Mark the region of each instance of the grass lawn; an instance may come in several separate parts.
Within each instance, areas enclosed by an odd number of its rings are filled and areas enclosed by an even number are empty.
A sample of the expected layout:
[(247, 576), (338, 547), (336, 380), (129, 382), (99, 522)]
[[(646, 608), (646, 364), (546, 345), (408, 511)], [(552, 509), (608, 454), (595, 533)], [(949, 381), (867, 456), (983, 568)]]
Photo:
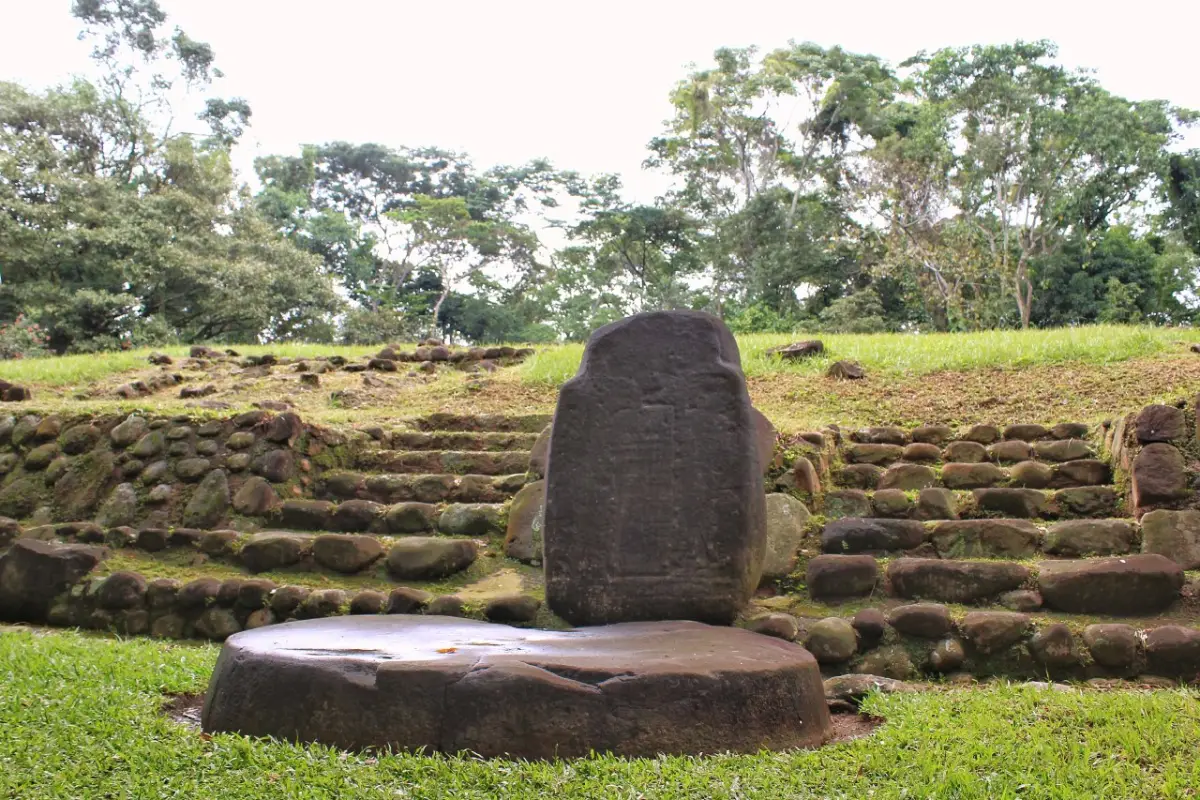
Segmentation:
[[(1200, 357), (1188, 345), (1200, 341), (1200, 330), (1121, 326), (1091, 326), (1067, 329), (946, 334), (826, 335), (824, 357), (788, 363), (765, 355), (768, 348), (804, 337), (800, 335), (741, 335), (739, 344), (753, 402), (783, 431), (796, 432), (838, 422), (842, 426), (944, 424), (1077, 421), (1094, 423), (1152, 402), (1170, 402), (1200, 393)], [(246, 376), (233, 364), (212, 365), (207, 371), (180, 370), (190, 386), (213, 384), (220, 407), (205, 409), (193, 400), (182, 400), (175, 386), (132, 401), (117, 398), (118, 385), (162, 371), (145, 362), (149, 350), (0, 362), (0, 378), (33, 386), (34, 400), (20, 407), (36, 413), (127, 414), (135, 409), (155, 414), (227, 415), (246, 410), (261, 400), (288, 400), (306, 420), (333, 425), (383, 423), (434, 412), (513, 414), (552, 413), (560, 385), (577, 371), (583, 345), (544, 346), (524, 364), (494, 373), (475, 386), (473, 376), (456, 370), (410, 376), (406, 372), (359, 375), (340, 371), (321, 375), (319, 389), (300, 385), (298, 375), (285, 365), (264, 376)], [(282, 356), (340, 355), (356, 359), (378, 348), (292, 344), (236, 347), (243, 355), (273, 352)], [(865, 381), (840, 381), (823, 376), (829, 362), (845, 358), (858, 360), (868, 371)], [(174, 356), (186, 355), (186, 347), (164, 348)]]
[(809, 751), (736, 756), (626, 760), (603, 757), (560, 763), (532, 763), (339, 751), (228, 735), (205, 737), (159, 714), (164, 692), (202, 692), (217, 654), (216, 647), (175, 645), (143, 640), (123, 641), (70, 633), (0, 629), (0, 796), (34, 800), (42, 798), (456, 798), (956, 798), (1185, 798), (1200, 792), (1200, 709), (1195, 692), (1183, 690), (1143, 692), (1055, 691), (1003, 684), (868, 699), (866, 709), (888, 720), (872, 737)]
[[(891, 334), (749, 334), (737, 337), (744, 372), (750, 378), (777, 375), (814, 375), (823, 373), (833, 361), (846, 359), (860, 362), (870, 373), (915, 376), (944, 371), (1003, 369), (1072, 363), (1105, 364), (1161, 354), (1200, 340), (1200, 330), (1141, 326), (1096, 325), (1072, 328), (985, 331), (969, 333)], [(565, 345), (541, 350), (523, 365), (523, 377), (529, 382), (559, 385), (576, 373), (583, 350), (583, 345)], [(809, 338), (819, 338), (827, 348), (821, 357), (784, 362), (765, 353), (770, 348)]]

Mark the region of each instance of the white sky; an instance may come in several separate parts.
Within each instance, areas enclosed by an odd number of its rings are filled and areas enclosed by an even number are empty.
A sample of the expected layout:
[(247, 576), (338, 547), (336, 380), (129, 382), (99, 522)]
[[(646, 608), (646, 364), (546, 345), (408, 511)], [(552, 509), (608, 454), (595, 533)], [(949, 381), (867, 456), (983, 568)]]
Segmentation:
[[(228, 75), (219, 85), (220, 95), (245, 97), (253, 107), (253, 125), (235, 160), (246, 179), (256, 154), (295, 154), (302, 143), (341, 140), (411, 146), (432, 145), (468, 152), (479, 167), (546, 157), (559, 167), (586, 173), (622, 173), (632, 198), (648, 201), (665, 186), (663, 178), (641, 172), (646, 144), (670, 114), (667, 93), (692, 61), (705, 65), (716, 47), (756, 44), (766, 51), (792, 39), (879, 55), (895, 63), (923, 48), (1044, 38), (1056, 41), (1066, 65), (1092, 67), (1106, 89), (1133, 99), (1161, 98), (1200, 110), (1200, 77), (1194, 47), (1200, 24), (1200, 0), (1123, 2), (1056, 0), (865, 2), (620, 0), (583, 4), (569, 0), (462, 0), (447, 2), (396, 0), (160, 0), (171, 20), (215, 48), (218, 67)], [(87, 48), (74, 38), (79, 27), (69, 13), (70, 0), (0, 0), (0, 78), (38, 88), (88, 70)], [(1200, 132), (1192, 131), (1188, 144), (1200, 147)]]

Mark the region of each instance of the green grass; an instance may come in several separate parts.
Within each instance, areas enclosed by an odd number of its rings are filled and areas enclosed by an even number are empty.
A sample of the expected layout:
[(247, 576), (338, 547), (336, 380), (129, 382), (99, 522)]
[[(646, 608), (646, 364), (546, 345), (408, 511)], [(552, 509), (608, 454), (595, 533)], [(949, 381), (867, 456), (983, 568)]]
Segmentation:
[[(1108, 363), (1165, 353), (1200, 339), (1200, 330), (1108, 325), (1023, 331), (1003, 330), (968, 333), (920, 334), (750, 334), (737, 336), (744, 372), (750, 377), (783, 373), (812, 374), (823, 372), (833, 360), (856, 360), (873, 373), (919, 375), (942, 371), (1022, 367), (1073, 362)], [(542, 350), (522, 366), (524, 381), (557, 386), (575, 374), (583, 351), (583, 345), (569, 345)], [(823, 357), (787, 362), (765, 354), (769, 348), (809, 338), (821, 338), (827, 348)]]
[(173, 645), (144, 640), (122, 641), (70, 633), (8, 632), (0, 635), (0, 796), (34, 800), (49, 798), (429, 798), (807, 798), (1193, 798), (1200, 781), (1196, 744), (1200, 734), (1200, 707), (1193, 691), (1115, 692), (1059, 692), (1009, 684), (867, 699), (866, 709), (888, 720), (872, 737), (810, 751), (699, 758), (623, 759), (596, 757), (571, 762), (532, 763), (342, 751), (227, 735), (204, 737), (158, 714), (163, 692), (202, 692), (218, 651), (214, 647)]
[[(0, 378), (16, 383), (31, 383), (49, 386), (60, 386), (85, 384), (113, 374), (132, 370), (153, 368), (146, 359), (151, 352), (163, 352), (177, 359), (187, 358), (189, 346), (158, 347), (90, 354), (55, 356), (7, 361), (0, 361)], [(275, 345), (235, 345), (231, 347), (241, 355), (258, 355), (269, 353), (282, 357), (313, 357), (339, 354), (351, 359), (378, 351), (378, 347), (296, 343), (283, 343)], [(216, 346), (223, 350), (226, 346)]]
[[(779, 373), (809, 374), (823, 371), (833, 360), (852, 359), (877, 372), (919, 375), (936, 371), (1028, 366), (1069, 362), (1106, 363), (1165, 352), (1182, 344), (1200, 341), (1200, 330), (1158, 327), (1100, 325), (1083, 327), (1020, 331), (1010, 330), (939, 334), (749, 334), (737, 336), (744, 369), (749, 377)], [(0, 362), (0, 377), (13, 382), (58, 386), (86, 384), (111, 374), (149, 367), (145, 358), (156, 349), (178, 358), (187, 357), (188, 346), (167, 347)], [(539, 353), (521, 366), (523, 379), (531, 383), (559, 385), (576, 373), (583, 350), (583, 344), (539, 347)], [(346, 346), (327, 344), (281, 343), (268, 345), (233, 345), (233, 349), (244, 355), (272, 353), (282, 357), (311, 357), (340, 354), (352, 359), (375, 352), (378, 346)], [(764, 353), (768, 348), (808, 338), (820, 338), (827, 346), (827, 356), (796, 362), (783, 362)]]

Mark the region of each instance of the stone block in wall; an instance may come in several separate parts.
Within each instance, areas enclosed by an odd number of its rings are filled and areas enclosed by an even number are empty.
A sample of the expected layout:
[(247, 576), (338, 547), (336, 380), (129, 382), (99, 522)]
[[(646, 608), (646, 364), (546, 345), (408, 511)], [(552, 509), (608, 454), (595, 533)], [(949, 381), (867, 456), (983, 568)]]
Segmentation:
[(1050, 510), (1051, 514), (1056, 516), (1098, 518), (1113, 515), (1117, 512), (1118, 498), (1115, 489), (1110, 486), (1084, 486), (1059, 490), (1055, 493)]
[(847, 517), (827, 523), (821, 535), (822, 548), (826, 553), (845, 554), (907, 550), (920, 546), (924, 540), (924, 526), (920, 522), (913, 520), (854, 518)]
[(1055, 439), (1082, 439), (1086, 438), (1089, 432), (1089, 426), (1084, 423), (1060, 423), (1053, 426), (1050, 430), (1050, 435)]
[(55, 597), (91, 571), (107, 554), (107, 549), (85, 545), (64, 545), (28, 539), (17, 539), (0, 559), (0, 619), (40, 622), (44, 620)]
[(1001, 435), (1000, 431), (996, 426), (988, 424), (975, 424), (968, 429), (960, 438), (964, 440), (978, 443), (982, 445), (988, 445), (1000, 439)]
[(929, 639), (939, 639), (953, 630), (953, 621), (948, 610), (944, 605), (929, 603), (918, 603), (894, 607), (887, 616), (887, 622), (900, 633)]
[(1047, 608), (1068, 613), (1083, 614), (1140, 615), (1161, 612), (1173, 604), (1178, 597), (1184, 581), (1183, 572), (1177, 564), (1160, 555), (1143, 554), (1073, 561), (1047, 561), (1039, 564), (1038, 585)]
[(816, 556), (807, 563), (806, 585), (811, 598), (819, 600), (834, 600), (868, 596), (874, 589), (879, 577), (879, 569), (875, 559), (868, 555), (826, 555)]
[(997, 558), (1020, 559), (1032, 557), (1040, 550), (1042, 533), (1033, 523), (1018, 519), (978, 519), (937, 522), (932, 529), (929, 537), (941, 558)]
[(1194, 682), (1200, 675), (1200, 631), (1191, 628), (1175, 625), (1168, 625), (1156, 628), (1147, 632), (1145, 638), (1145, 652), (1148, 671), (1154, 674), (1178, 679), (1188, 682)]
[(987, 449), (984, 445), (974, 441), (967, 441), (963, 440), (949, 443), (942, 452), (943, 460), (949, 463), (961, 463), (966, 464), (983, 462), (987, 456)]
[(1016, 423), (1005, 426), (1002, 437), (1006, 440), (1018, 440), (1030, 442), (1047, 437), (1051, 434), (1045, 427), (1039, 424), (1027, 423)]
[(1084, 643), (1095, 662), (1104, 667), (1120, 671), (1131, 670), (1135, 665), (1140, 644), (1137, 632), (1132, 626), (1121, 624), (1093, 624), (1084, 629), (1082, 636)]
[(887, 574), (894, 595), (911, 599), (924, 599), (955, 603), (972, 603), (1019, 587), (1031, 577), (1031, 570), (1022, 564), (1001, 562), (978, 562), (915, 558), (898, 558), (889, 563)]
[(904, 449), (900, 445), (877, 443), (857, 443), (849, 446), (845, 451), (846, 461), (852, 464), (869, 464), (879, 466), (887, 466), (900, 459)]
[(938, 485), (938, 476), (931, 467), (925, 465), (910, 463), (899, 463), (888, 468), (882, 476), (878, 485), (878, 489), (897, 489), (903, 491), (913, 491), (931, 487)]
[(1120, 519), (1078, 519), (1057, 522), (1048, 529), (1046, 538), (1045, 551), (1050, 554), (1073, 558), (1091, 555), (1116, 555), (1128, 553), (1134, 549), (1136, 540), (1136, 530), (1129, 521)]
[(1063, 462), (1094, 458), (1095, 454), (1090, 445), (1082, 440), (1072, 439), (1039, 442), (1035, 444), (1034, 451), (1039, 459), (1046, 461)]
[(873, 516), (884, 518), (894, 518), (903, 519), (909, 517), (913, 508), (913, 504), (907, 493), (897, 488), (878, 489), (871, 498)]
[(1149, 506), (1172, 503), (1186, 496), (1188, 491), (1184, 458), (1178, 449), (1167, 443), (1154, 443), (1146, 445), (1135, 457), (1132, 466), (1132, 493), (1135, 510)]
[(884, 444), (902, 446), (909, 442), (909, 436), (900, 428), (889, 426), (880, 426), (856, 430), (850, 436), (852, 442), (870, 444)]
[(1136, 418), (1135, 433), (1138, 443), (1143, 444), (1174, 441), (1183, 438), (1186, 433), (1186, 425), (1183, 410), (1173, 406), (1156, 404), (1144, 407)]
[(911, 433), (911, 439), (913, 443), (919, 443), (928, 444), (939, 446), (953, 438), (954, 432), (950, 427), (943, 425), (927, 425), (915, 428)]
[(986, 655), (998, 653), (1019, 642), (1028, 632), (1031, 620), (1028, 615), (1016, 612), (1004, 611), (976, 611), (967, 613), (959, 624), (959, 628), (964, 637), (977, 652)]
[(1082, 459), (1060, 463), (1053, 466), (1048, 486), (1055, 489), (1088, 486), (1097, 486), (1109, 484), (1112, 479), (1111, 469), (1107, 463), (1097, 459)]
[(827, 492), (823, 497), (823, 514), (829, 520), (850, 517), (869, 517), (872, 512), (871, 498), (865, 491), (858, 489), (846, 489)]
[(883, 469), (879, 466), (868, 464), (851, 464), (839, 470), (835, 477), (835, 484), (852, 489), (872, 490), (876, 488), (883, 474)]
[(1172, 560), (1184, 570), (1200, 568), (1200, 512), (1193, 510), (1176, 511), (1168, 510), (1155, 510), (1144, 515), (1141, 520), (1143, 537), (1142, 552), (1161, 555)]
[(762, 581), (775, 580), (786, 577), (795, 569), (799, 551), (806, 534), (806, 528), (811, 515), (803, 503), (787, 494), (773, 493), (766, 495), (765, 509), (766, 547), (762, 570)]
[(383, 556), (384, 548), (378, 540), (371, 536), (351, 534), (325, 534), (316, 537), (312, 544), (313, 559), (319, 564), (329, 569), (346, 574), (358, 573)]
[(1048, 500), (1044, 493), (1036, 489), (997, 487), (995, 488), (983, 488), (974, 490), (975, 505), (980, 512), (1024, 519), (1044, 517), (1048, 512)]
[(983, 488), (993, 486), (1004, 481), (1006, 477), (1005, 471), (993, 463), (947, 463), (943, 468), (941, 473), (942, 481), (946, 488), (961, 490)]

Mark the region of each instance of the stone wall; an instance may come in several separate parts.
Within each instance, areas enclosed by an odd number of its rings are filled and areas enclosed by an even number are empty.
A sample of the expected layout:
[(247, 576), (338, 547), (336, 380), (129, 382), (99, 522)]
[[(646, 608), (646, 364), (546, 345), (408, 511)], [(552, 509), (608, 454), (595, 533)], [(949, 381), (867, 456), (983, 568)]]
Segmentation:
[[(306, 424), (294, 414), (256, 411), (227, 418), (37, 415), (0, 419), (0, 606), (4, 618), (180, 638), (221, 639), (237, 630), (299, 618), (346, 613), (450, 613), (524, 624), (554, 624), (534, 591), (473, 602), (427, 583), (480, 570), (477, 562), (540, 565), (547, 417), (432, 415), (386, 429), (334, 430)], [(741, 625), (806, 643), (830, 671), (856, 670), (898, 677), (950, 673), (1108, 677), (1147, 674), (1192, 680), (1200, 669), (1200, 644), (1193, 628), (1200, 561), (1200, 505), (1196, 498), (1196, 405), (1155, 406), (1099, 426), (1016, 424), (816, 431), (779, 439), (766, 481), (769, 546), (763, 582)], [(122, 550), (176, 563), (213, 564), (240, 577), (177, 581), (122, 572), (98, 578), (104, 559)], [(289, 572), (318, 573), (336, 587), (341, 576), (372, 577), (381, 589), (295, 587), (278, 577)], [(944, 619), (928, 628), (915, 627), (904, 617), (916, 614)]]

